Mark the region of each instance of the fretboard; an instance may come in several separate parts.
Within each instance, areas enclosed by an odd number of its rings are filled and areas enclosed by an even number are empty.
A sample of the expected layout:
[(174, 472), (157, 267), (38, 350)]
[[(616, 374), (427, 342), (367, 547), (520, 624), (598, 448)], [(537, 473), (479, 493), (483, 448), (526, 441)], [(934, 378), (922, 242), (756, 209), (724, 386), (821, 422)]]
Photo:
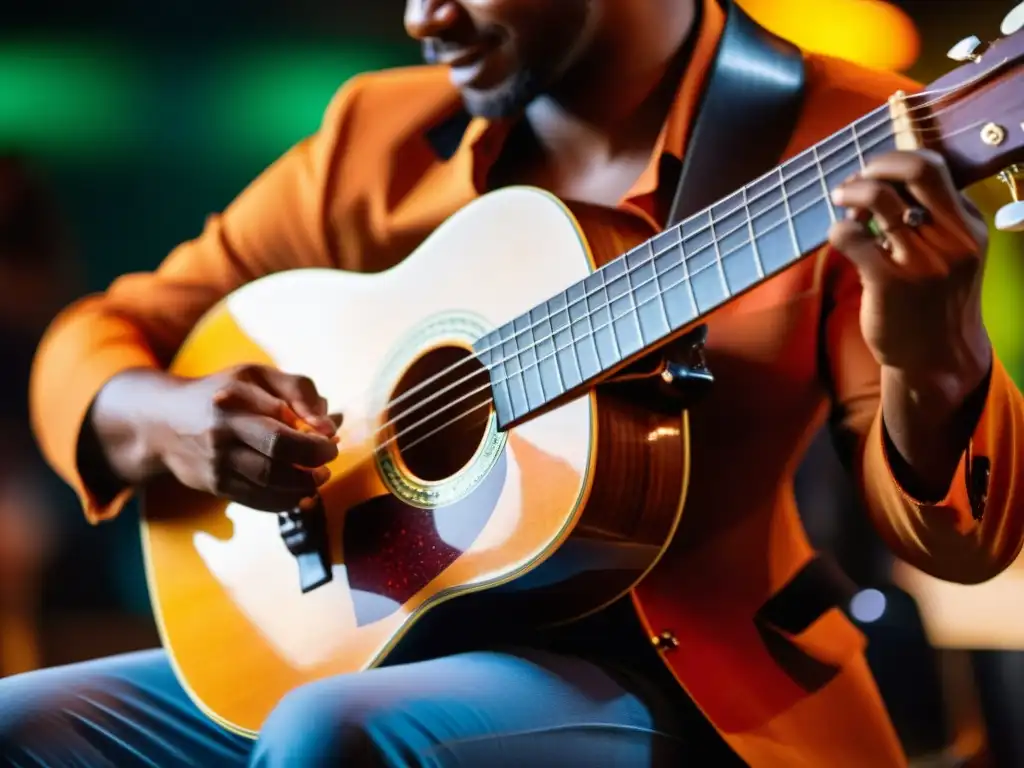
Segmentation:
[(660, 346), (713, 310), (762, 283), (823, 245), (832, 223), (845, 214), (830, 202), (829, 191), (862, 168), (869, 157), (895, 149), (895, 138), (887, 107), (883, 106), (706, 209), (669, 228), (607, 264), (582, 280), (478, 340), (473, 348), (489, 370), (494, 408), (501, 427), (523, 420), (546, 405), (596, 381), (616, 367)]

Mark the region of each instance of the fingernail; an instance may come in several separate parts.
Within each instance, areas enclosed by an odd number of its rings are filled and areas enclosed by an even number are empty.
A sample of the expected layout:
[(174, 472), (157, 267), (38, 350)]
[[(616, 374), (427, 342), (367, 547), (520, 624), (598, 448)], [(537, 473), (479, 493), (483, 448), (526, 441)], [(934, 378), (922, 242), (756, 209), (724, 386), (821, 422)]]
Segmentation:
[(324, 484), (332, 475), (328, 467), (319, 467), (314, 469), (312, 474), (315, 482), (318, 487)]
[(339, 444), (341, 440), (340, 436), (336, 435), (335, 435), (331, 437), (331, 442), (335, 444)]
[(831, 191), (830, 196), (833, 203), (838, 205), (842, 203), (843, 194), (840, 188), (836, 188)]
[(298, 507), (302, 511), (309, 511), (315, 508), (317, 502), (316, 497), (307, 497), (299, 501)]

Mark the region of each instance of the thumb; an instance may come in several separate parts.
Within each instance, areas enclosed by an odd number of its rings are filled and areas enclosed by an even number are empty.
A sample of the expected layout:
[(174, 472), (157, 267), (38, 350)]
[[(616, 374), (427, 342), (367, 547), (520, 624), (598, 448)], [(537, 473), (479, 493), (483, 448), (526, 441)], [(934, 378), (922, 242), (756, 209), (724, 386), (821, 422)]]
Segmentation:
[(326, 436), (333, 436), (339, 426), (328, 415), (328, 407), (326, 399), (321, 396), (312, 380), (305, 376), (284, 373), (278, 370), (269, 368), (264, 371), (266, 384), (271, 391), (287, 403), (297, 417), (315, 431)]
[(299, 418), (313, 430), (329, 437), (337, 432), (342, 420), (341, 414), (326, 414), (327, 406), (326, 401), (321, 398), (322, 404), (318, 403), (314, 406), (310, 406), (307, 402), (301, 400), (290, 403)]
[(299, 417), (300, 420), (295, 425), (299, 431), (315, 431), (328, 437), (332, 437), (336, 443), (340, 439), (335, 436), (343, 420), (343, 416), (339, 413), (334, 413), (323, 416), (319, 416)]

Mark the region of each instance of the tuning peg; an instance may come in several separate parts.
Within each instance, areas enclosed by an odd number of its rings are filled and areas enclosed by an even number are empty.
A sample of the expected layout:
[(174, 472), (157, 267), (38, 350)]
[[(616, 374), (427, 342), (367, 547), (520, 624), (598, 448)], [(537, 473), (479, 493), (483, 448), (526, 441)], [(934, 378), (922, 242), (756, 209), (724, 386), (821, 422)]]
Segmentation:
[(948, 51), (947, 57), (958, 62), (976, 61), (980, 60), (979, 50), (983, 44), (981, 40), (976, 36), (971, 36), (961, 40)]
[(1002, 231), (1015, 232), (1024, 231), (1024, 202), (1021, 198), (1024, 191), (1024, 167), (1017, 165), (1011, 165), (999, 173), (997, 178), (1007, 186), (1013, 201), (1000, 209), (997, 213), (995, 219), (995, 227)]
[(1000, 30), (1004, 36), (1009, 36), (1024, 28), (1024, 3), (1021, 3), (1008, 12), (1001, 23)]
[(1013, 202), (1004, 206), (998, 210), (995, 219), (995, 227), (1001, 231), (1012, 232), (1019, 232), (1024, 231), (1024, 202)]

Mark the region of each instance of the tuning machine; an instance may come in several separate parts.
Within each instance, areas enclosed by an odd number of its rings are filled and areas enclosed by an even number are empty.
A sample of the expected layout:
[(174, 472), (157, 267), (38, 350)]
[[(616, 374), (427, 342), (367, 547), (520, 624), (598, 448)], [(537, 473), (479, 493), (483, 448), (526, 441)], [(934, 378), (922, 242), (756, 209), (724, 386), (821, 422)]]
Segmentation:
[(1004, 205), (997, 213), (995, 219), (995, 227), (1001, 231), (1016, 232), (1024, 231), (1024, 201), (1020, 200), (1024, 192), (1024, 166), (1012, 165), (1000, 173), (998, 177), (1009, 189), (1013, 202)]
[(1004, 36), (1012, 35), (1024, 27), (1024, 3), (1020, 3), (1006, 14), (999, 29)]
[(961, 40), (952, 47), (947, 53), (947, 57), (958, 62), (978, 62), (981, 58), (981, 49), (986, 45), (976, 36), (970, 36)]

